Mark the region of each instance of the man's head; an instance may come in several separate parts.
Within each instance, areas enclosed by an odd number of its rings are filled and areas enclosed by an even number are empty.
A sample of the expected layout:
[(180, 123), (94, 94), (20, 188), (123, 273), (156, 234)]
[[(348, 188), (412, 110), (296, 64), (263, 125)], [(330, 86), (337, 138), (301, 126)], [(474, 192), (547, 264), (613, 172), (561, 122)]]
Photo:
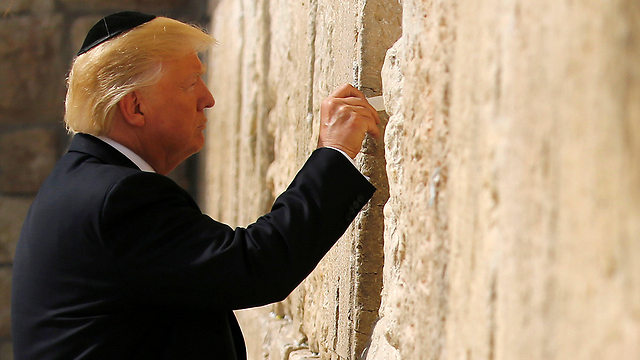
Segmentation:
[(81, 51), (74, 61), (68, 79), (68, 88), (65, 105), (65, 121), (69, 131), (87, 133), (99, 136), (108, 134), (112, 127), (112, 121), (117, 108), (116, 104), (126, 95), (134, 91), (146, 88), (158, 82), (166, 71), (162, 64), (203, 51), (214, 42), (213, 38), (196, 27), (166, 17), (155, 17), (137, 13), (119, 13), (108, 16), (96, 24), (89, 33)]

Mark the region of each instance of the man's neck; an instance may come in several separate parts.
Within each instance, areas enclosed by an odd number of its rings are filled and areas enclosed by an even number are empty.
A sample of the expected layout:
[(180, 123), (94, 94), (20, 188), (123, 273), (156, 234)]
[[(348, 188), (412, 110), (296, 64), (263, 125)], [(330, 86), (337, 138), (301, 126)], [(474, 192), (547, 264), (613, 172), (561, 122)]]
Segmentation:
[(120, 152), (124, 155), (143, 171), (150, 172), (156, 172), (152, 166), (148, 164), (145, 160), (133, 151), (127, 147), (116, 141), (108, 137), (104, 136), (98, 136), (98, 138), (111, 146)]

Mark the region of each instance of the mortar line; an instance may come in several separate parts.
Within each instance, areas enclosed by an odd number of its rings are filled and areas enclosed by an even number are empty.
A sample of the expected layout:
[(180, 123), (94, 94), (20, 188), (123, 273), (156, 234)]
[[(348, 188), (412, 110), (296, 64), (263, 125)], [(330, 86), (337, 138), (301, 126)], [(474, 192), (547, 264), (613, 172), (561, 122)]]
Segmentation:
[(309, 49), (308, 68), (309, 70), (308, 79), (307, 106), (307, 119), (309, 124), (312, 123), (314, 114), (314, 97), (315, 71), (316, 38), (317, 32), (316, 28), (317, 24), (318, 0), (313, 0), (310, 2), (308, 32), (309, 36)]

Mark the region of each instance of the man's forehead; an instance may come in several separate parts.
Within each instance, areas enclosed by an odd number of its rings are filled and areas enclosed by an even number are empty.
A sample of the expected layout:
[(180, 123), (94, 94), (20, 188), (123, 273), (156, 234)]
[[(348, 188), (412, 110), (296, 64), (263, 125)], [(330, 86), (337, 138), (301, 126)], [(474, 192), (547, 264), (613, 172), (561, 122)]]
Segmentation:
[(207, 69), (205, 64), (203, 63), (198, 59), (198, 60), (193, 62), (193, 67), (189, 69), (192, 76), (197, 76), (199, 77), (205, 74)]
[(163, 62), (166, 73), (165, 77), (171, 78), (182, 81), (181, 79), (190, 79), (200, 77), (206, 73), (206, 65), (201, 62), (198, 56), (195, 54), (185, 56), (181, 58), (169, 60)]
[(184, 56), (177, 58), (166, 60), (163, 62), (166, 64), (177, 69), (181, 69), (185, 71), (191, 72), (195, 71), (196, 73), (205, 69), (205, 65), (201, 62), (199, 57), (194, 53), (192, 54), (188, 54)]

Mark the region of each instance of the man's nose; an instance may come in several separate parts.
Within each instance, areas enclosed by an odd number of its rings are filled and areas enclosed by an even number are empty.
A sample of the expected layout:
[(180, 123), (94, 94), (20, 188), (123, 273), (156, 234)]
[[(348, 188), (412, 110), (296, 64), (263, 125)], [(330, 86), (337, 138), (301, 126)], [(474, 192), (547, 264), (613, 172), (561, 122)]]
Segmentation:
[(199, 81), (201, 85), (202, 92), (201, 96), (199, 100), (199, 110), (202, 110), (206, 108), (210, 108), (214, 106), (215, 104), (215, 100), (213, 96), (202, 79), (199, 80)]

